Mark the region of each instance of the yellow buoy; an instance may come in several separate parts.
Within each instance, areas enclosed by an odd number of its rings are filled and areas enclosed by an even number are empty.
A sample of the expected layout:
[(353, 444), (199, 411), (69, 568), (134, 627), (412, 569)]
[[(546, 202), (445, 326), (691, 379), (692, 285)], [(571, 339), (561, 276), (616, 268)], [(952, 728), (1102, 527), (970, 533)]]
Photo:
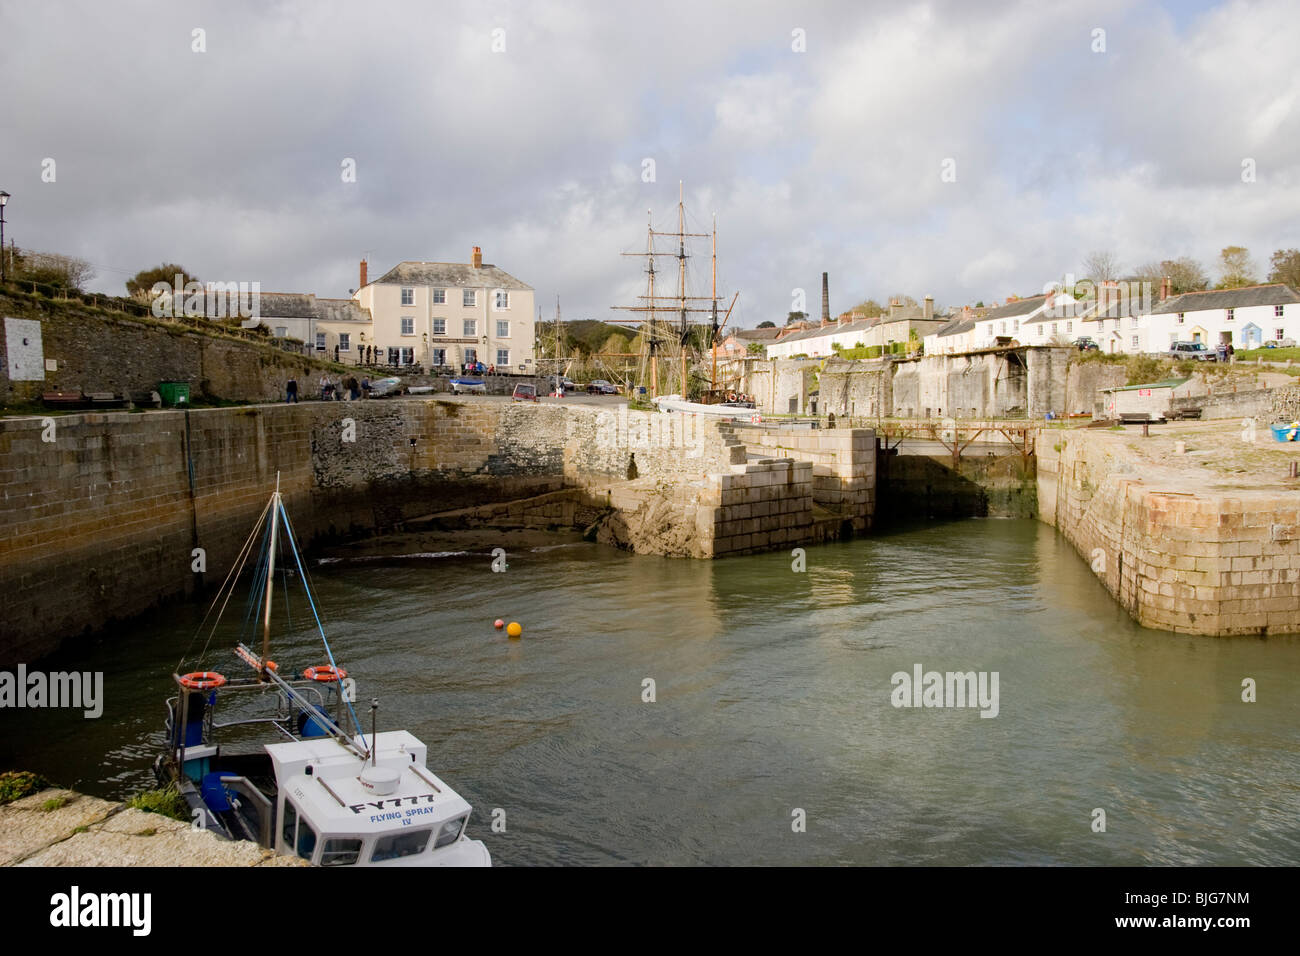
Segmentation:
[(506, 629), (509, 637), (514, 638), (519, 638), (522, 633), (522, 626), (517, 622), (510, 622)]

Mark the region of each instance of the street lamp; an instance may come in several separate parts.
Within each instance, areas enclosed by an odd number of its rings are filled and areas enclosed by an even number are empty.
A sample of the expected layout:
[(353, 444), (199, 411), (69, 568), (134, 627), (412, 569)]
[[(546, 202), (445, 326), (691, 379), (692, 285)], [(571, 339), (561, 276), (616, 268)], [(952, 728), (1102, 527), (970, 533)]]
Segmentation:
[(7, 275), (5, 268), (4, 235), (4, 209), (10, 196), (7, 192), (0, 190), (0, 282), (7, 280)]

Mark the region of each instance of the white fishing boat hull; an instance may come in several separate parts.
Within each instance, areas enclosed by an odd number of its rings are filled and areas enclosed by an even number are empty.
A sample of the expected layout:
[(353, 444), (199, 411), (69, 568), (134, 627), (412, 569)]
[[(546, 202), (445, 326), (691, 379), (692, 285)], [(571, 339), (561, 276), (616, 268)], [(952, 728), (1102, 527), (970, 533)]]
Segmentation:
[(657, 397), (652, 401), (664, 412), (679, 412), (691, 414), (700, 414), (723, 418), (742, 419), (751, 419), (760, 414), (758, 408), (751, 409), (732, 406), (697, 403), (686, 401), (675, 395)]

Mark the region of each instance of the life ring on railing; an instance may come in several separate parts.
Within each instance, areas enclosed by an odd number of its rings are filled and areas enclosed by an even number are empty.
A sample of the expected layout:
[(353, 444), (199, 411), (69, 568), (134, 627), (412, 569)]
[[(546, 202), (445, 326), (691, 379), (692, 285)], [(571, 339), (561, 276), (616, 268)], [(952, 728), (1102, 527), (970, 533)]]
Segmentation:
[(185, 688), (197, 690), (203, 690), (217, 688), (222, 686), (228, 681), (222, 674), (215, 672), (192, 672), (181, 677), (178, 682)]
[(319, 682), (334, 682), (342, 680), (348, 676), (345, 668), (329, 665), (321, 665), (308, 668), (303, 671), (303, 678)]

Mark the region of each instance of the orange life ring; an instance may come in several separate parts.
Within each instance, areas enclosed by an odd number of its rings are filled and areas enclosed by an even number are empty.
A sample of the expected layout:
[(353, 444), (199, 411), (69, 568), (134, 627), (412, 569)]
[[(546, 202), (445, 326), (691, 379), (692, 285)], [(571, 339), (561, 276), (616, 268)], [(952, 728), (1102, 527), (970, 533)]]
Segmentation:
[(302, 672), (305, 679), (321, 682), (333, 682), (341, 680), (348, 676), (346, 670), (341, 667), (336, 668), (331, 665), (320, 665), (307, 668)]
[(192, 672), (181, 677), (179, 683), (184, 687), (197, 690), (213, 689), (222, 686), (227, 682), (224, 676), (216, 672)]

